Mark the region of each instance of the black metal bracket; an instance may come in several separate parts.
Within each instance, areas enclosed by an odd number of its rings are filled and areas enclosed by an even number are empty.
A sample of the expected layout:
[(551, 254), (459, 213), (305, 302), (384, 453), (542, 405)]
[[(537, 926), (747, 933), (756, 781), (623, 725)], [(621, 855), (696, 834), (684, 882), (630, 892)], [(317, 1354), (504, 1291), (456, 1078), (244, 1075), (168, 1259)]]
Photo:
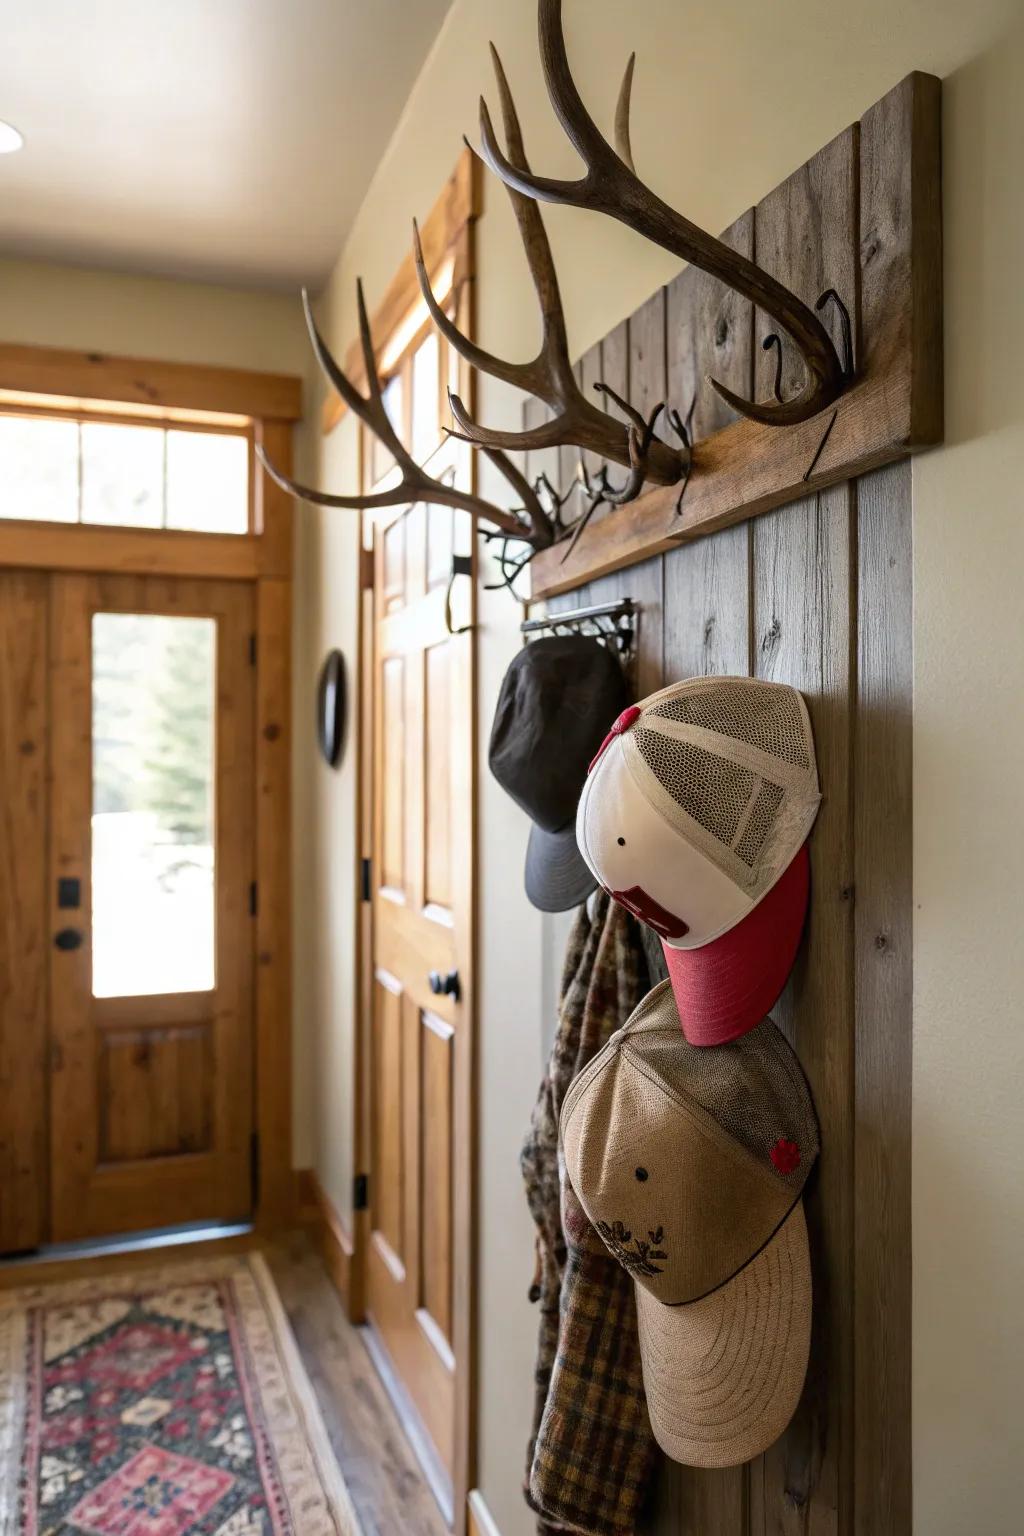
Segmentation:
[(625, 664), (632, 660), (636, 645), (639, 605), (628, 597), (613, 602), (593, 605), (551, 613), (539, 618), (525, 620), (519, 628), (526, 639), (542, 634), (581, 634), (593, 636), (615, 650)]

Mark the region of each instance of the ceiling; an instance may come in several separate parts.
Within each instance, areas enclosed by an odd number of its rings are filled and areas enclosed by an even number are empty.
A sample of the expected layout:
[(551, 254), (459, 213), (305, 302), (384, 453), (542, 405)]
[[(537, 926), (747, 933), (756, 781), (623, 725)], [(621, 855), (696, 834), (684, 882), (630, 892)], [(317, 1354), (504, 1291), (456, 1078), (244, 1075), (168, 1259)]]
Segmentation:
[(0, 58), (0, 116), (24, 133), (25, 149), (0, 158), (0, 254), (30, 255), (80, 264), (262, 286), (318, 285), (327, 277), (451, 0), (88, 0), (5, 0)]

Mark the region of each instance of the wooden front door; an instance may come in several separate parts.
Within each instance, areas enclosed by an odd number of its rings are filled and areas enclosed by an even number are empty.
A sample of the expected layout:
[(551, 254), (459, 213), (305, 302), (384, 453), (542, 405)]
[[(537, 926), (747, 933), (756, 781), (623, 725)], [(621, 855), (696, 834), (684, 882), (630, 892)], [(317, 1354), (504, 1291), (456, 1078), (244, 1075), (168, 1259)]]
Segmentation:
[(252, 928), (250, 901), (254, 871), (252, 588), (243, 583), (76, 574), (52, 576), (49, 600), (49, 742), (50, 1236), (55, 1241), (204, 1220), (245, 1218), (252, 1210), (251, 1133), (253, 1123)]
[[(466, 514), (419, 504), (377, 522), (374, 531), (374, 610), (372, 816), (372, 983), (370, 1057), (370, 1153), (367, 1311), (432, 1441), (445, 1478), (451, 1482), (455, 1457), (457, 1352), (461, 1348), (453, 1322), (457, 1246), (469, 1246), (470, 1234), (456, 1213), (455, 1183), (470, 1180), (468, 1102), (473, 865), (473, 634), (451, 634), (447, 599), (454, 551), (471, 551), (472, 534)], [(471, 583), (462, 577), (460, 597), (471, 605)]]

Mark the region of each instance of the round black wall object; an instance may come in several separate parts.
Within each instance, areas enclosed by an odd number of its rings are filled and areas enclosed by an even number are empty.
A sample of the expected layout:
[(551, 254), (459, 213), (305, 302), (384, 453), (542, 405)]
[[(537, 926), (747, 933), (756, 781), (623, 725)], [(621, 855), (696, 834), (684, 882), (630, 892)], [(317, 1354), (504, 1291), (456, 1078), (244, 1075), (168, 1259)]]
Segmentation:
[(344, 658), (339, 650), (333, 649), (327, 654), (320, 670), (317, 693), (317, 730), (320, 749), (327, 763), (334, 768), (340, 762), (344, 741), (346, 717), (346, 683)]

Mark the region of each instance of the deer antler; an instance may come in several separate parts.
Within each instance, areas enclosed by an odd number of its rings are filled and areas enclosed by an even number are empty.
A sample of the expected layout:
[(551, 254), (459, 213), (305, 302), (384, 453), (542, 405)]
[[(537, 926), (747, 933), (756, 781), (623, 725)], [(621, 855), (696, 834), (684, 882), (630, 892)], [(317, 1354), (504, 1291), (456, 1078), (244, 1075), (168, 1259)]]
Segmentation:
[[(421, 291), (433, 321), (450, 345), (477, 370), (517, 387), (544, 401), (555, 412), (549, 422), (527, 431), (497, 431), (483, 427), (470, 415), (458, 395), (448, 392), (452, 412), (462, 432), (454, 435), (478, 446), (523, 450), (572, 444), (624, 466), (632, 466), (630, 433), (635, 426), (643, 437), (645, 452), (637, 487), (647, 478), (666, 485), (678, 482), (686, 472), (685, 454), (654, 437), (646, 422), (629, 404), (614, 397), (630, 418), (632, 426), (606, 414), (582, 394), (572, 368), (557, 275), (540, 211), (534, 199), (507, 185), (542, 314), (542, 343), (537, 356), (528, 362), (511, 362), (497, 357), (466, 338), (434, 297), (426, 270), (418, 229), (414, 221), (414, 253)], [(529, 175), (521, 128), (500, 58), (492, 43), (491, 52), (499, 92), (510, 161), (522, 174)]]
[(504, 454), (486, 446), (484, 451), (522, 500), (525, 517), (498, 507), (483, 498), (432, 477), (415, 463), (396, 431), (385, 409), (361, 281), (357, 288), (360, 337), (369, 395), (361, 395), (337, 363), (316, 326), (306, 289), (301, 292), (307, 329), (317, 359), (327, 378), (347, 406), (392, 454), (400, 472), (399, 482), (389, 489), (367, 494), (341, 495), (319, 491), (296, 482), (278, 471), (259, 445), (256, 451), (267, 473), (281, 488), (300, 499), (322, 506), (346, 508), (381, 508), (420, 501), (462, 508), (481, 517), (511, 538), (524, 540), (537, 549), (549, 546), (554, 540), (554, 526), (524, 475)]
[(655, 243), (709, 273), (765, 310), (799, 347), (808, 375), (801, 392), (788, 402), (748, 402), (712, 378), (712, 386), (737, 412), (769, 425), (790, 425), (807, 419), (835, 401), (848, 380), (828, 331), (810, 308), (756, 264), (703, 231), (665, 203), (638, 178), (633, 166), (629, 140), (629, 102), (634, 58), (627, 65), (616, 114), (616, 150), (608, 143), (585, 108), (569, 67), (561, 19), (561, 0), (539, 0), (538, 21), (543, 71), (551, 103), (565, 133), (587, 167), (584, 176), (573, 181), (534, 176), (513, 152), (505, 154), (498, 144), (485, 100), (480, 101), (480, 129), (483, 158), (509, 188), (529, 198), (595, 210), (616, 218)]

